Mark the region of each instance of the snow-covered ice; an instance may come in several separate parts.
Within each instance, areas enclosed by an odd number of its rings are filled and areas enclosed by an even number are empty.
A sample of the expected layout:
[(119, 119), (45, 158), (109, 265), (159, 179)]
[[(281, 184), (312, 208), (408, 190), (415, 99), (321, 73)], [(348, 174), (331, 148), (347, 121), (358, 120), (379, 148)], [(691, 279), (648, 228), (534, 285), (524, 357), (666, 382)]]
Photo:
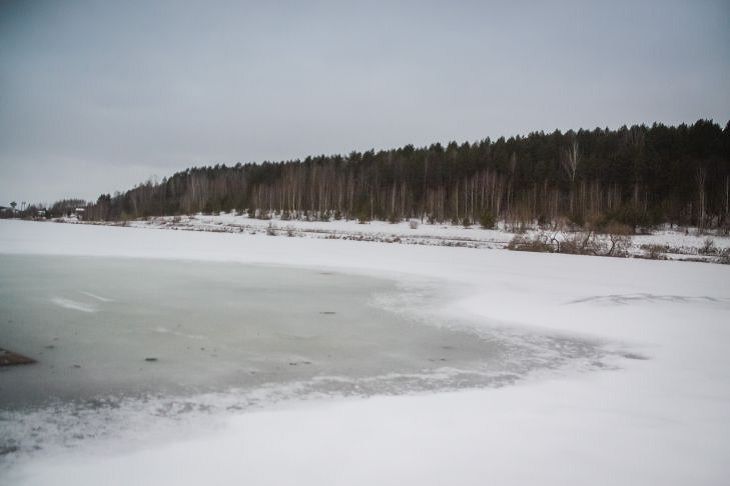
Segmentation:
[(126, 446), (107, 442), (30, 458), (3, 472), (8, 484), (201, 484), (600, 484), (725, 484), (730, 476), (730, 313), (730, 266), (699, 263), (475, 250), (464, 248), (395, 245), (307, 238), (273, 238), (264, 234), (161, 231), (134, 228), (0, 221), (0, 252), (7, 254), (48, 255), (81, 255), (237, 262), (305, 267), (394, 279), (406, 287), (428, 281), (443, 282), (445, 305), (420, 310), (425, 316), (465, 319), (477, 329), (497, 325), (519, 332), (537, 331), (596, 340), (625, 355), (601, 371), (563, 370), (560, 374), (538, 375), (505, 387), (370, 398), (293, 400), (257, 410), (214, 417), (207, 423)]

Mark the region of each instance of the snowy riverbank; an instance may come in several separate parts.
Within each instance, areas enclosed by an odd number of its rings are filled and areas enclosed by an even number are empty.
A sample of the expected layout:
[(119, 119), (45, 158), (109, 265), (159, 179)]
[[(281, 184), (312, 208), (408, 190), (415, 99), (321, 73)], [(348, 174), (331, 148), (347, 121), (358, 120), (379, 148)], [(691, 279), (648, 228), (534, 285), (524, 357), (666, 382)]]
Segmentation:
[[(518, 234), (502, 222), (494, 229), (485, 229), (476, 224), (468, 227), (448, 224), (430, 224), (417, 221), (414, 226), (408, 221), (393, 223), (382, 221), (371, 221), (362, 224), (356, 220), (310, 221), (296, 219), (282, 220), (275, 216), (271, 219), (250, 218), (245, 214), (222, 213), (214, 215), (162, 216), (124, 222), (88, 223), (93, 224), (123, 225), (128, 227), (212, 232), (263, 234), (274, 236), (300, 237), (433, 246), (443, 246), (488, 249), (504, 249), (517, 234), (530, 239), (541, 233), (562, 242), (572, 237), (571, 231), (528, 229)], [(714, 262), (727, 262), (730, 258), (730, 237), (719, 235), (716, 231), (700, 234), (696, 228), (671, 229), (665, 228), (642, 234), (631, 236), (627, 251), (628, 256), (643, 258), (654, 258)], [(60, 218), (59, 222), (81, 223), (75, 218)]]
[[(430, 314), (467, 318), (476, 326), (498, 326), (583, 336), (631, 351), (637, 359), (618, 360), (615, 369), (538, 377), (508, 387), (407, 396), (289, 402), (269, 409), (229, 416), (176, 440), (149, 441), (131, 449), (108, 446), (71, 451), (20, 463), (8, 473), (8, 484), (58, 484), (61, 477), (75, 484), (404, 484), (722, 484), (730, 474), (730, 355), (726, 352), (730, 341), (730, 267), (721, 265), (500, 251), (477, 252), (464, 248), (402, 245), (315, 238), (273, 238), (257, 230), (232, 233), (154, 231), (138, 228), (0, 221), (0, 252), (9, 254), (85, 255), (244, 262), (311, 267), (396, 279), (404, 285), (425, 279), (460, 291), (442, 309), (426, 309)], [(503, 238), (502, 233), (464, 228), (464, 235), (483, 231), (483, 240)], [(349, 223), (383, 233), (380, 224), (360, 225)]]

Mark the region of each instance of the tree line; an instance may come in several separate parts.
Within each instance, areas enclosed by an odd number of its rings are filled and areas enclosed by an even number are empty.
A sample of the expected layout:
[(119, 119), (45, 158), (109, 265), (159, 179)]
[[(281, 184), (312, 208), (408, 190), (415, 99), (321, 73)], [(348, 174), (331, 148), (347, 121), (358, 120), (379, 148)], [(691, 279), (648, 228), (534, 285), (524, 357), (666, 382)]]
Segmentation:
[(462, 143), (434, 144), (419, 149), (410, 144), (397, 149), (311, 157), (301, 160), (195, 167), (177, 173), (159, 182), (145, 182), (123, 193), (105, 194), (86, 206), (87, 220), (120, 220), (150, 216), (243, 211), (254, 217), (269, 218), (273, 213), (285, 218), (385, 220), (397, 221), (411, 217), (433, 222), (486, 223), (498, 220), (529, 224), (568, 221), (578, 226), (613, 222), (648, 227), (665, 223), (712, 228), (730, 226), (730, 121), (724, 128), (712, 121), (700, 120), (690, 125), (666, 126), (660, 123), (608, 129), (558, 131)]

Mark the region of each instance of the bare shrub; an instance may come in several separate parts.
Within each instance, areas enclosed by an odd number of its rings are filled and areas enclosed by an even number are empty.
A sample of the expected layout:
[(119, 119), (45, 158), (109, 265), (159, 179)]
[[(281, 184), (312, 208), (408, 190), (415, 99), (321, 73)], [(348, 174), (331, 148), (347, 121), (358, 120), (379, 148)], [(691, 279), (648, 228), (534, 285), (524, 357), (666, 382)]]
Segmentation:
[(648, 245), (643, 245), (641, 247), (644, 251), (644, 257), (648, 259), (657, 260), (666, 258), (662, 255), (667, 251), (667, 247), (663, 245), (653, 244)]
[(552, 231), (542, 231), (530, 237), (523, 235), (515, 235), (508, 245), (507, 249), (519, 251), (554, 252), (567, 254), (624, 257), (628, 256), (631, 245), (631, 227), (621, 224), (609, 225), (605, 228), (606, 234), (600, 234), (595, 231), (590, 230), (568, 233), (559, 229)]
[(515, 235), (507, 245), (507, 249), (515, 251), (548, 252), (554, 252), (554, 247), (550, 242), (545, 234), (541, 233), (535, 235), (531, 238), (525, 235)]
[(717, 259), (717, 263), (724, 264), (730, 264), (730, 248), (725, 248), (721, 250), (718, 250), (718, 254), (719, 258)]
[(631, 237), (632, 229), (627, 225), (619, 223), (611, 223), (606, 227), (606, 231), (609, 241), (606, 256), (627, 256), (632, 242)]
[(717, 247), (716, 247), (713, 239), (709, 237), (704, 240), (703, 245), (697, 252), (703, 255), (713, 255), (718, 253)]
[(610, 223), (599, 233), (591, 229), (585, 231), (581, 231), (573, 233), (568, 236), (559, 245), (557, 250), (561, 253), (583, 255), (626, 257), (631, 246), (631, 238), (632, 228), (626, 225), (618, 223)]
[(573, 233), (570, 237), (566, 237), (560, 246), (560, 253), (583, 255), (601, 255), (604, 250), (604, 244), (595, 237), (595, 233), (591, 230), (586, 232), (579, 232)]

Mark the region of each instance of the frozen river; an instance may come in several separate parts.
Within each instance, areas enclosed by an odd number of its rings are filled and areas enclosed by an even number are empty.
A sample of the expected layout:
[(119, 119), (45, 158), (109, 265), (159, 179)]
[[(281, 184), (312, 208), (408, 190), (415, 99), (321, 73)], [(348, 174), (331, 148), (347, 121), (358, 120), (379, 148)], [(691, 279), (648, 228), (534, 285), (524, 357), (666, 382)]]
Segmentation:
[[(99, 425), (115, 420), (113, 410), (154, 400), (156, 410), (201, 409), (199, 397), (216, 393), (227, 409), (241, 409), (263, 402), (303, 396), (395, 394), (509, 384), (535, 369), (559, 367), (569, 361), (580, 360), (596, 365), (602, 352), (589, 342), (534, 334), (510, 334), (498, 330), (476, 333), (466, 324), (411, 317), (419, 305), (438, 298), (437, 288), (406, 290), (387, 280), (297, 268), (189, 261), (120, 258), (1, 255), (0, 260), (0, 347), (37, 359), (37, 364), (0, 368), (0, 407), (6, 431), (4, 449), (12, 451), (47, 440), (41, 433), (28, 445), (28, 429), (51, 422), (57, 439), (97, 434)], [(64, 414), (85, 420), (60, 419)]]
[(2, 220), (0, 224), (0, 346), (37, 359), (38, 364), (0, 369), (0, 483), (17, 485), (180, 484), (483, 484), (486, 477), (499, 484), (595, 484), (722, 484), (727, 483), (730, 387), (727, 266), (700, 264), (381, 244), (258, 235), (170, 231)]

